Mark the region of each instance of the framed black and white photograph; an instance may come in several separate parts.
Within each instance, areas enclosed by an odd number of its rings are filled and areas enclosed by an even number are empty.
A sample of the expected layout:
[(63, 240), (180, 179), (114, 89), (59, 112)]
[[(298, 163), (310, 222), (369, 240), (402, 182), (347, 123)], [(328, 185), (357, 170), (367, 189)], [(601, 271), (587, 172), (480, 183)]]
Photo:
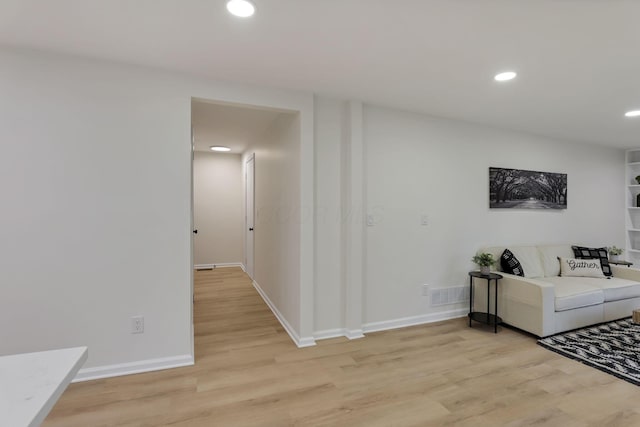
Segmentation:
[(490, 198), (490, 208), (506, 209), (567, 209), (567, 174), (489, 167)]

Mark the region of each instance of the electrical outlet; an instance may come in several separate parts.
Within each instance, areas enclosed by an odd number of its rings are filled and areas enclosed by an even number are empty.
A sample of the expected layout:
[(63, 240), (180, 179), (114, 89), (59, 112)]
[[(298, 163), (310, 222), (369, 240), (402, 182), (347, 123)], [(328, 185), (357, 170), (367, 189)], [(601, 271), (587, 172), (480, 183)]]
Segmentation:
[(375, 224), (375, 220), (374, 215), (370, 214), (368, 214), (366, 218), (367, 224), (367, 226), (374, 226)]
[(428, 215), (424, 214), (421, 217), (421, 225), (426, 226), (430, 225), (429, 224), (429, 220)]
[(142, 316), (135, 316), (131, 318), (131, 333), (134, 334), (139, 334), (144, 333), (144, 317)]
[(429, 296), (429, 285), (427, 284), (423, 284), (422, 287), (422, 296)]

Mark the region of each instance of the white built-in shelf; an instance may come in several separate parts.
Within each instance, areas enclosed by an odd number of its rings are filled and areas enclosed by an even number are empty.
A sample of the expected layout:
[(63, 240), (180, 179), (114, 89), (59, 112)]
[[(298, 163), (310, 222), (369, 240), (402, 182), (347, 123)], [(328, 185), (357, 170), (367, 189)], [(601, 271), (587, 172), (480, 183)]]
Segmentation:
[(636, 185), (637, 180), (635, 178), (640, 175), (640, 148), (627, 150), (625, 153), (625, 173), (626, 191), (627, 195), (626, 200), (627, 210), (625, 224), (626, 233), (625, 234), (625, 249), (629, 255), (636, 259), (640, 256), (640, 225), (637, 220), (640, 215), (640, 207), (627, 205), (632, 204), (636, 204), (636, 201), (640, 202), (640, 198), (636, 198), (640, 193), (640, 181)]

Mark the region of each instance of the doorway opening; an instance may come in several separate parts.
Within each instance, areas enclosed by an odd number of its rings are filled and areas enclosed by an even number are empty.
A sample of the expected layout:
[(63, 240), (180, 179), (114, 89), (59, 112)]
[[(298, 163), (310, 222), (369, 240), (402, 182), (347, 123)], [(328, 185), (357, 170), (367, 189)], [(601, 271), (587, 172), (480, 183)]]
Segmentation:
[[(300, 139), (299, 113), (274, 109), (267, 109), (192, 98), (193, 155), (192, 160), (192, 216), (193, 226), (192, 243), (194, 282), (209, 288), (203, 291), (191, 287), (194, 297), (193, 318), (195, 335), (201, 335), (203, 330), (214, 330), (210, 324), (211, 317), (201, 313), (196, 306), (200, 297), (202, 306), (212, 307), (211, 298), (215, 298), (214, 282), (201, 279), (207, 270), (225, 268), (229, 274), (246, 274), (250, 283), (259, 289), (256, 279), (260, 276), (266, 292), (258, 291), (266, 302), (272, 294), (279, 295), (279, 290), (268, 287), (273, 283), (287, 282), (279, 279), (290, 272), (291, 265), (283, 266), (281, 260), (288, 259), (283, 252), (298, 251), (297, 247), (290, 249), (291, 241), (298, 242), (300, 222), (293, 222), (291, 209), (270, 210), (270, 204), (284, 202), (287, 207), (300, 207), (299, 192), (291, 190), (299, 183), (299, 176), (293, 176), (298, 170)], [(230, 148), (225, 152), (211, 151), (212, 146), (222, 146)], [(261, 207), (264, 213), (263, 222), (258, 221)], [(230, 312), (225, 316), (243, 315)], [(300, 281), (289, 280), (298, 286)], [(198, 354), (198, 349), (194, 347), (194, 354)], [(290, 242), (282, 242), (285, 237)]]

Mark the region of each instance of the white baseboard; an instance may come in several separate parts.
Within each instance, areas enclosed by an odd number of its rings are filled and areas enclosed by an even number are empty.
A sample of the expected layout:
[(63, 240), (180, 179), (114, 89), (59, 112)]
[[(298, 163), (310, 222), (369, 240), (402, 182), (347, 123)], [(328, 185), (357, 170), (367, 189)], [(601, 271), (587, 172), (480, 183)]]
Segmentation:
[(363, 332), (366, 333), (400, 328), (452, 319), (467, 316), (468, 312), (468, 308), (461, 308), (453, 310), (422, 315), (402, 318), (385, 321), (367, 323), (363, 325)]
[(81, 369), (71, 382), (78, 382), (119, 376), (174, 368), (194, 365), (194, 359), (192, 355), (183, 355), (171, 357), (145, 360), (135, 362), (102, 366), (90, 368)]
[(198, 270), (199, 269), (212, 269), (216, 268), (233, 267), (238, 267), (242, 268), (243, 271), (245, 271), (245, 267), (244, 267), (243, 263), (218, 263), (214, 264), (198, 264), (194, 265), (194, 269)]
[(396, 319), (385, 321), (367, 323), (363, 325), (363, 329), (351, 330), (344, 328), (339, 328), (314, 332), (314, 338), (318, 340), (341, 337), (345, 337), (351, 340), (365, 337), (364, 333), (395, 329), (447, 320), (467, 316), (468, 310), (464, 308), (453, 310), (423, 315)]
[(313, 336), (316, 340), (328, 339), (340, 337), (345, 337), (351, 340), (355, 339), (364, 338), (365, 336), (362, 329), (353, 330), (349, 330), (345, 328), (338, 328), (334, 329), (319, 331), (315, 332)]
[(354, 330), (346, 330), (345, 332), (345, 336), (350, 340), (363, 338), (365, 337), (363, 329), (358, 329)]
[(326, 330), (314, 332), (314, 336), (313, 334), (314, 339), (319, 340), (335, 338), (340, 337), (346, 337), (346, 329), (342, 328), (338, 328), (334, 329)]
[(314, 337), (300, 337), (297, 333), (291, 326), (282, 314), (272, 302), (256, 281), (254, 279), (253, 284), (254, 287), (268, 306), (296, 345), (298, 348), (314, 346), (316, 345)]
[(298, 348), (311, 347), (316, 345), (316, 343), (314, 337), (301, 337), (296, 344)]

